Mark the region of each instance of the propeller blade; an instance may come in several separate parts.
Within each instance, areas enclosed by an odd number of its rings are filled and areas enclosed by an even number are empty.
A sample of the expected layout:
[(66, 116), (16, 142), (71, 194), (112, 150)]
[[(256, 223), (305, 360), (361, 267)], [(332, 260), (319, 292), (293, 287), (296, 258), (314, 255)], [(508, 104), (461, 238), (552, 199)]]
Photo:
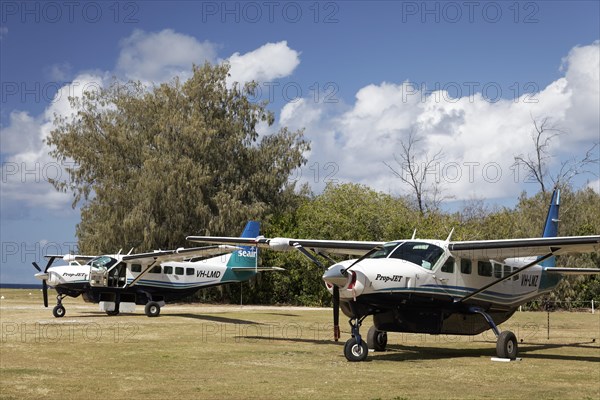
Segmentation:
[(339, 318), (339, 304), (340, 302), (339, 289), (337, 286), (333, 286), (333, 314), (334, 336), (334, 340), (337, 342), (340, 337)]
[(43, 280), (42, 283), (43, 298), (44, 302), (44, 305), (47, 309), (48, 305), (48, 289), (46, 280)]
[(36, 262), (32, 262), (33, 265), (36, 270), (38, 270), (38, 272), (42, 272), (41, 268), (39, 266)]
[(50, 257), (48, 262), (45, 268), (44, 272), (46, 273), (56, 258), (57, 257)]

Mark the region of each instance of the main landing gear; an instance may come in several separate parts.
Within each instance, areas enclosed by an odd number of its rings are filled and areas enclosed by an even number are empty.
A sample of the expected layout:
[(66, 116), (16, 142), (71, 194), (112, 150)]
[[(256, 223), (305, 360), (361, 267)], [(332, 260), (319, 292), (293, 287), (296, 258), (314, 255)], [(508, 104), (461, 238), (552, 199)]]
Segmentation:
[(59, 294), (58, 296), (57, 294), (57, 304), (53, 309), (53, 313), (54, 317), (58, 318), (62, 318), (66, 313), (65, 307), (62, 304), (62, 299), (66, 297), (67, 296), (63, 294)]
[(377, 352), (385, 351), (387, 344), (388, 340), (387, 336), (387, 332), (378, 330), (374, 325), (369, 330), (367, 336), (367, 342), (368, 348), (372, 349)]
[(497, 356), (501, 358), (513, 360), (517, 359), (518, 347), (517, 339), (514, 333), (510, 331), (500, 331), (490, 315), (488, 314), (482, 309), (478, 307), (474, 307), (469, 311), (482, 315), (486, 320), (497, 337), (496, 350)]
[(160, 313), (161, 306), (159, 302), (151, 301), (149, 301), (145, 306), (145, 314), (149, 317), (158, 317)]

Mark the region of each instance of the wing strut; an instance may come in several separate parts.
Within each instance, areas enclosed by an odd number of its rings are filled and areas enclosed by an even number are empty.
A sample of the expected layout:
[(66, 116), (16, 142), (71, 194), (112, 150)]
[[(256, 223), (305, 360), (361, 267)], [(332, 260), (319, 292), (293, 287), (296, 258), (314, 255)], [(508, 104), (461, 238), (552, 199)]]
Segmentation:
[(126, 289), (134, 285), (156, 264), (157, 260), (156, 257), (153, 262), (148, 265), (147, 268), (143, 270), (140, 274), (124, 287), (124, 289)]
[(504, 281), (509, 279), (525, 270), (533, 266), (537, 265), (541, 262), (553, 256), (555, 252), (559, 250), (558, 248), (551, 248), (551, 252), (545, 255), (538, 258), (534, 261), (495, 281), (455, 301), (458, 303), (463, 302), (485, 291), (491, 287), (496, 285)]

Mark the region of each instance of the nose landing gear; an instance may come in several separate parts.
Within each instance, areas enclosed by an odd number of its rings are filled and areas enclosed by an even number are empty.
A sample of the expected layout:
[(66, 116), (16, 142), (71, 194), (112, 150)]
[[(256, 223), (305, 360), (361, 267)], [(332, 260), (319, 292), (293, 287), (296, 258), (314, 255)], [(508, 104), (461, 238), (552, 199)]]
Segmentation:
[(58, 296), (57, 294), (57, 304), (53, 309), (53, 313), (54, 317), (59, 318), (63, 318), (66, 313), (65, 307), (62, 304), (62, 299), (67, 296), (63, 294), (59, 294)]

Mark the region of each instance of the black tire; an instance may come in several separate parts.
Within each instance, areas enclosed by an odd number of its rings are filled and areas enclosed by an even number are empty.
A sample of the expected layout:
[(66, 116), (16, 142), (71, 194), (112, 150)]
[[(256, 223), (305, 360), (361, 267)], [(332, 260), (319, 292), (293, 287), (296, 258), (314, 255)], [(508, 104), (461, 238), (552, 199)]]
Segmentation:
[(372, 326), (369, 330), (367, 336), (367, 346), (375, 351), (385, 351), (387, 344), (388, 339), (387, 336), (387, 332), (383, 331), (377, 330), (375, 326)]
[(516, 337), (514, 333), (510, 331), (503, 331), (499, 336), (497, 342), (496, 350), (499, 358), (507, 358), (513, 360), (517, 358), (518, 348), (518, 343)]
[(344, 350), (344, 354), (348, 361), (353, 362), (357, 362), (365, 360), (368, 354), (368, 348), (367, 343), (362, 339), (360, 345), (357, 344), (356, 338), (352, 337), (345, 343)]
[(149, 317), (158, 317), (160, 313), (160, 306), (157, 302), (151, 301), (146, 304), (145, 309), (145, 314)]
[(65, 309), (61, 304), (57, 305), (53, 308), (53, 313), (54, 317), (58, 318), (62, 318), (66, 314), (66, 310)]

